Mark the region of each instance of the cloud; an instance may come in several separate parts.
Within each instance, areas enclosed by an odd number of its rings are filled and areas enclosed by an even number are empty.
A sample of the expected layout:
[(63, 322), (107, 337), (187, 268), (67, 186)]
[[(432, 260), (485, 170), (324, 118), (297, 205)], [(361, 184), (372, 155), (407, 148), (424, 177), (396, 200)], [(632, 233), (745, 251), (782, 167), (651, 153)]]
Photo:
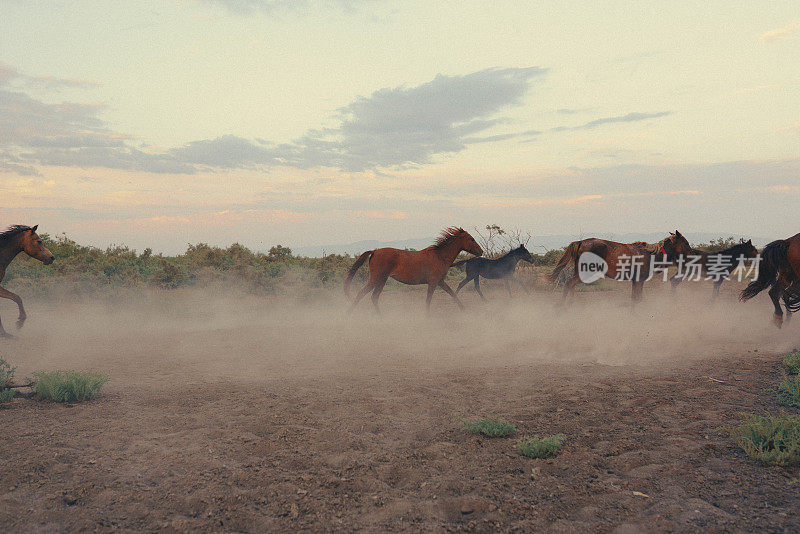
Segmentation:
[(663, 112), (651, 113), (632, 112), (625, 115), (602, 118), (594, 120), (578, 126), (561, 126), (552, 128), (548, 131), (554, 132), (592, 129), (605, 124), (622, 123), (634, 122), (667, 116), (672, 112), (664, 110)]
[(195, 167), (165, 155), (148, 153), (127, 145), (128, 136), (110, 130), (100, 115), (104, 108), (102, 105), (70, 102), (48, 103), (30, 96), (26, 93), (9, 87), (16, 82), (42, 84), (45, 88), (72, 87), (90, 87), (84, 82), (48, 77), (33, 77), (22, 75), (15, 68), (0, 62), (0, 170), (25, 175), (37, 175), (35, 165), (94, 167), (134, 170), (161, 173), (195, 173)]
[(316, 167), (331, 167), (352, 172), (398, 166), (430, 163), (434, 155), (458, 152), (465, 149), (468, 144), (503, 140), (520, 134), (502, 134), (482, 137), (475, 135), (507, 121), (494, 116), (504, 108), (520, 104), (533, 79), (545, 76), (546, 69), (530, 68), (489, 69), (461, 76), (438, 75), (430, 82), (414, 87), (403, 86), (378, 90), (366, 97), (360, 97), (337, 111), (340, 121), (339, 127), (310, 131), (292, 142), (278, 145), (258, 144), (229, 134), (212, 140), (195, 141), (171, 150), (170, 155), (180, 162), (223, 168), (234, 168), (253, 165), (283, 165), (306, 169)]
[(258, 164), (275, 164), (277, 161), (274, 154), (269, 150), (250, 141), (233, 135), (225, 135), (212, 140), (206, 140), (194, 141), (182, 146), (170, 150), (170, 155), (177, 161), (192, 165), (204, 165), (221, 168), (234, 168)]
[(800, 29), (800, 23), (796, 22), (792, 22), (785, 27), (765, 32), (757, 37), (763, 42), (773, 42), (787, 38)]
[[(339, 126), (309, 131), (293, 141), (276, 145), (263, 140), (253, 141), (233, 135), (194, 141), (158, 153), (134, 148), (128, 144), (130, 137), (111, 130), (100, 116), (104, 106), (93, 104), (64, 103), (51, 104), (9, 88), (9, 84), (22, 76), (12, 67), (0, 63), (0, 154), (2, 169), (27, 172), (32, 165), (99, 167), (163, 173), (195, 173), (199, 168), (230, 169), (264, 166), (288, 166), (303, 169), (327, 167), (353, 172), (431, 163), (434, 156), (462, 151), (470, 144), (499, 141), (522, 135), (537, 135), (538, 131), (481, 135), (488, 130), (509, 120), (497, 116), (504, 108), (521, 104), (533, 81), (544, 76), (548, 70), (536, 67), (522, 68), (492, 68), (460, 76), (437, 75), (434, 79), (421, 85), (380, 89), (337, 110)], [(25, 77), (30, 81), (51, 79)]]
[(221, 6), (230, 12), (237, 15), (251, 15), (257, 13), (271, 13), (282, 10), (289, 9), (316, 8), (328, 6), (333, 6), (346, 11), (352, 11), (359, 5), (373, 0), (262, 0), (201, 0), (204, 4)]
[(6, 85), (11, 81), (28, 86), (35, 86), (50, 90), (65, 88), (70, 88), (89, 89), (99, 87), (99, 83), (93, 81), (68, 78), (61, 78), (53, 76), (42, 76), (36, 77), (26, 75), (20, 72), (14, 67), (4, 62), (0, 61), (0, 86)]
[(361, 171), (378, 167), (429, 163), (434, 155), (462, 151), (469, 142), (481, 142), (475, 135), (505, 121), (501, 118), (492, 118), (503, 108), (520, 104), (532, 81), (545, 75), (548, 70), (535, 67), (528, 68), (489, 69), (462, 76), (437, 75), (432, 81), (415, 87), (399, 87), (379, 90), (367, 97), (361, 97), (338, 111), (343, 119), (338, 128), (310, 132), (291, 146), (281, 147), (287, 160), (300, 167), (317, 165), (337, 167), (347, 171)]

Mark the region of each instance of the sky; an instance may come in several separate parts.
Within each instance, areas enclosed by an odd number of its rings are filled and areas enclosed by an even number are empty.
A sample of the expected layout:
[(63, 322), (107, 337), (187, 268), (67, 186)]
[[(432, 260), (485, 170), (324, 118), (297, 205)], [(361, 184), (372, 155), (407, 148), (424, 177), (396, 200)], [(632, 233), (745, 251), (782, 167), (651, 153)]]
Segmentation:
[(800, 5), (796, 1), (618, 2), (347, 0), (139, 0), (132, 2), (85, 0), (4, 0), (0, 9), (0, 225), (39, 224), (41, 231), (101, 247), (115, 244), (170, 253), (182, 252), (189, 243), (240, 244), (262, 251), (276, 244), (297, 247), (368, 240), (391, 241), (432, 236), (451, 224), (470, 230), (496, 224), (535, 235), (684, 231), (783, 238), (796, 234), (800, 194)]

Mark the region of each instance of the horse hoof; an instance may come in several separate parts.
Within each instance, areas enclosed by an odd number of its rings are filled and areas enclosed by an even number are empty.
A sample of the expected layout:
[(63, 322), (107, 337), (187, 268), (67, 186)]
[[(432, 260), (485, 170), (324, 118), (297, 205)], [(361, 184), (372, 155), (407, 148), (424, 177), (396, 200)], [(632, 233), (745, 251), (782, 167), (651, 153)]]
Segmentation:
[(779, 329), (782, 327), (783, 319), (781, 315), (774, 315), (772, 321), (775, 326)]
[(21, 329), (25, 323), (26, 319), (27, 318), (21, 318), (16, 321), (16, 325), (17, 329)]

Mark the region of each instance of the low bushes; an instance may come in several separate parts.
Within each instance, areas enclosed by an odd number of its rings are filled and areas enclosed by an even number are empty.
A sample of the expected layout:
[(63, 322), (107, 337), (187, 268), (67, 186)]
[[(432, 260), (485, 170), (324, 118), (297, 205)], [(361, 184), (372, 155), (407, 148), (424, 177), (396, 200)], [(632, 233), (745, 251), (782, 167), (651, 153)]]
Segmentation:
[(732, 435), (748, 456), (765, 465), (795, 466), (800, 464), (800, 417), (783, 413), (777, 416), (769, 415), (762, 416), (749, 414), (742, 424), (732, 430)]
[(0, 405), (12, 399), (15, 394), (13, 390), (9, 388), (7, 390), (6, 386), (12, 382), (15, 369), (7, 362), (4, 359), (0, 358)]
[(524, 437), (519, 440), (517, 444), (517, 451), (524, 456), (531, 458), (548, 458), (556, 455), (562, 447), (565, 441), (565, 436), (561, 434), (540, 438), (537, 434), (532, 437)]
[(784, 375), (776, 390), (778, 401), (785, 406), (796, 408), (800, 408), (800, 377), (791, 375)]
[(783, 360), (783, 365), (787, 368), (787, 372), (793, 375), (797, 375), (800, 374), (800, 350), (796, 350), (786, 354)]
[(505, 437), (513, 435), (517, 432), (516, 427), (512, 424), (500, 419), (490, 418), (483, 418), (474, 422), (464, 420), (464, 424), (467, 431), (474, 434), (479, 434), (488, 437)]
[(65, 403), (70, 402), (78, 402), (94, 398), (99, 394), (101, 388), (110, 379), (105, 375), (93, 372), (65, 371), (59, 370), (51, 372), (39, 372), (34, 374), (33, 388), (39, 398)]

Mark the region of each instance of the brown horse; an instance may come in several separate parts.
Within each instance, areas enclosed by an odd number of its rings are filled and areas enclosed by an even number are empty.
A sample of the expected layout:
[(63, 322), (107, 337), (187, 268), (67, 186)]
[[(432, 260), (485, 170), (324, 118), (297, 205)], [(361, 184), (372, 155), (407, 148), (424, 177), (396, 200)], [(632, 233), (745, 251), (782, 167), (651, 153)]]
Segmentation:
[(774, 306), (773, 322), (779, 329), (783, 323), (783, 312), (780, 302), (782, 297), (787, 310), (786, 322), (790, 320), (792, 313), (800, 310), (800, 233), (790, 238), (771, 242), (764, 248), (761, 254), (757, 278), (750, 283), (741, 293), (740, 300), (745, 301), (751, 299), (766, 288), (771, 287), (769, 294)]
[(758, 257), (758, 251), (751, 241), (737, 243), (733, 246), (718, 252), (709, 252), (693, 249), (690, 255), (696, 256), (698, 271), (696, 275), (690, 272), (691, 268), (687, 265), (683, 268), (683, 272), (677, 273), (670, 278), (673, 293), (680, 283), (691, 276), (701, 277), (705, 275), (705, 279), (713, 279), (712, 301), (718, 297), (722, 283), (729, 278), (730, 274), (739, 264), (740, 260)]
[[(689, 254), (692, 250), (687, 240), (677, 231), (656, 244), (648, 244), (644, 242), (637, 242), (626, 244), (595, 238), (591, 238), (573, 242), (567, 247), (556, 267), (549, 277), (550, 282), (556, 282), (562, 270), (571, 264), (574, 268), (574, 272), (570, 278), (565, 284), (563, 295), (565, 301), (580, 281), (578, 264), (581, 255), (588, 252), (600, 257), (608, 266), (605, 276), (611, 278), (615, 278), (619, 275), (632, 282), (632, 301), (641, 300), (644, 283), (649, 275), (652, 258), (657, 255), (666, 256), (667, 261), (672, 262), (676, 261), (679, 256)], [(622, 258), (628, 258), (629, 262), (636, 261), (636, 268), (631, 270), (630, 275), (626, 276), (624, 272), (626, 266), (622, 263)]]
[[(47, 248), (36, 232), (38, 225), (33, 227), (19, 225), (15, 225), (0, 234), (0, 282), (2, 282), (7, 267), (16, 256), (23, 251), (32, 257), (41, 261), (47, 266), (54, 261), (54, 256)], [(0, 298), (10, 299), (18, 305), (19, 315), (17, 322), (17, 328), (22, 328), (27, 316), (21, 298), (17, 295), (5, 289), (0, 286)], [(5, 331), (0, 320), (0, 337), (14, 337)]]
[(434, 244), (420, 251), (413, 251), (390, 248), (382, 248), (364, 252), (356, 261), (348, 273), (343, 284), (345, 294), (349, 297), (350, 284), (356, 272), (365, 261), (369, 258), (369, 280), (355, 298), (350, 309), (352, 311), (366, 294), (372, 290), (372, 302), (379, 313), (378, 299), (389, 277), (408, 285), (428, 284), (426, 305), (429, 311), (432, 297), (436, 287), (440, 287), (452, 297), (461, 309), (465, 308), (454, 292), (444, 280), (445, 276), (454, 260), (462, 250), (478, 256), (483, 254), (482, 249), (471, 235), (461, 228), (450, 227), (443, 231)]

